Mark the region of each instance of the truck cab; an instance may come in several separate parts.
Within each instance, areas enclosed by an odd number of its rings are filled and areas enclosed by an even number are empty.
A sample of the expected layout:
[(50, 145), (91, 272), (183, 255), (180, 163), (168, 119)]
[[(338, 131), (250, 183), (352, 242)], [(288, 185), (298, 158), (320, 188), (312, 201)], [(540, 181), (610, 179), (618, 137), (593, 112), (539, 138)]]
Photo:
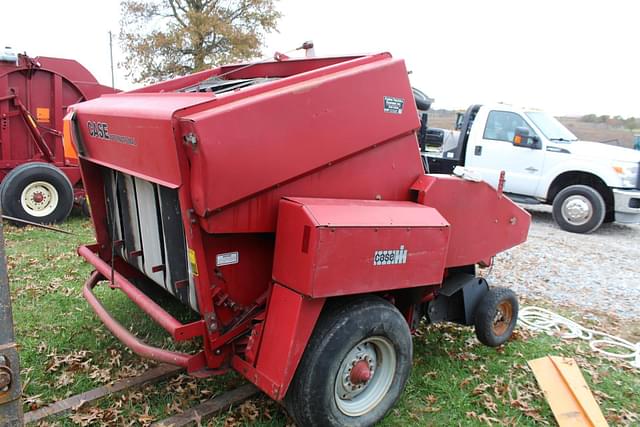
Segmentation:
[(533, 204), (549, 204), (553, 206), (553, 217), (560, 227), (570, 232), (585, 233), (594, 231), (604, 222), (640, 223), (640, 179), (639, 174), (640, 152), (620, 147), (580, 140), (554, 117), (544, 111), (521, 108), (505, 104), (473, 105), (457, 120), (457, 129), (448, 136), (455, 144), (443, 145), (440, 150), (429, 149), (424, 143), (423, 155), (431, 173), (451, 173), (456, 166), (463, 166), (496, 188), (499, 184), (501, 172), (505, 172), (504, 190), (517, 202)]

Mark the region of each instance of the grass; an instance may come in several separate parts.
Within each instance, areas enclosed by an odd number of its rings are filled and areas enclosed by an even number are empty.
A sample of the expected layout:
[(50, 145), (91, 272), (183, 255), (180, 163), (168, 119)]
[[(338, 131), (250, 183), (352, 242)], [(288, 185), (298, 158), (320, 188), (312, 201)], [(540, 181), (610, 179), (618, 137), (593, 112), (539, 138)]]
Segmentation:
[[(401, 400), (382, 422), (382, 426), (501, 425), (554, 425), (555, 421), (525, 361), (550, 354), (571, 356), (576, 359), (611, 425), (638, 425), (640, 408), (640, 375), (621, 364), (594, 357), (583, 344), (563, 341), (544, 335), (534, 335), (519, 329), (510, 344), (498, 349), (485, 348), (475, 340), (472, 330), (451, 325), (421, 327), (414, 341), (414, 368)], [(33, 228), (4, 227), (17, 338), (20, 348), (26, 410), (30, 410), (116, 379), (139, 374), (151, 365), (129, 352), (103, 327), (81, 296), (81, 287), (91, 270), (75, 253), (77, 246), (94, 240), (89, 221), (74, 217), (61, 227), (75, 234), (69, 236)], [(69, 415), (47, 420), (40, 425), (146, 425), (244, 383), (239, 375), (230, 372), (224, 376), (201, 380), (181, 376), (150, 386), (117, 394), (90, 405), (84, 405)], [(238, 425), (284, 426), (292, 422), (277, 404), (262, 395), (231, 409), (209, 421), (209, 425), (226, 427)], [(119, 292), (100, 286), (96, 292), (107, 308), (124, 324), (132, 328), (147, 341), (170, 348), (177, 346), (155, 325)], [(178, 348), (189, 350), (195, 345), (187, 343)]]

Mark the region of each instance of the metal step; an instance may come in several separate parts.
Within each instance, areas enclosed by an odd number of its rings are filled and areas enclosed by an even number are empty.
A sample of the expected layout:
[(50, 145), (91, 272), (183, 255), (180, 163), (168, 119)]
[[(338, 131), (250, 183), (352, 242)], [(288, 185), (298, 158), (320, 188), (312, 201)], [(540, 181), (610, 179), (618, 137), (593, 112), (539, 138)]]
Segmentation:
[(517, 203), (525, 204), (536, 205), (542, 204), (542, 202), (534, 197), (516, 194), (510, 193), (505, 193), (511, 200)]

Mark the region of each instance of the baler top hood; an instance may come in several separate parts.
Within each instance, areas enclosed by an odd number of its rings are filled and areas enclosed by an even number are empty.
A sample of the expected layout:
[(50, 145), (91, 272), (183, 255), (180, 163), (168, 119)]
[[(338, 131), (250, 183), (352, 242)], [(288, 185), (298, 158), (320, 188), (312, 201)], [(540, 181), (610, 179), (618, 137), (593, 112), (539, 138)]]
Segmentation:
[[(205, 217), (240, 200), (272, 188), (296, 177), (401, 135), (409, 135), (420, 126), (403, 62), (384, 53), (360, 57), (302, 59), (220, 68), (111, 97), (107, 97), (75, 107), (79, 152), (87, 160), (172, 188), (179, 187), (187, 178), (204, 184), (191, 187), (196, 214)], [(191, 177), (179, 176), (179, 151), (187, 155)], [(186, 91), (191, 93), (158, 93), (165, 90)], [(407, 181), (413, 180), (420, 169), (418, 165)], [(290, 162), (283, 162), (283, 158), (295, 158)]]

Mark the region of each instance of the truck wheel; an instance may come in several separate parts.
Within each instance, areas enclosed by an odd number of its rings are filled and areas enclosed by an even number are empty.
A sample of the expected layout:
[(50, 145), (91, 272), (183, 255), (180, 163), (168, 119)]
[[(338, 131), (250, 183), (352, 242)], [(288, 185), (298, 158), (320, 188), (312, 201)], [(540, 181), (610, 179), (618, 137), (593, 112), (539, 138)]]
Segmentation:
[(412, 342), (408, 325), (399, 310), (380, 297), (366, 296), (338, 306), (329, 307), (323, 313), (308, 344), (285, 399), (285, 403), (291, 415), (299, 426), (370, 426), (379, 421), (393, 406), (401, 395), (411, 370), (412, 358)]
[(30, 221), (44, 224), (61, 222), (67, 218), (73, 206), (73, 187), (65, 174), (54, 166), (46, 163), (35, 162), (21, 165), (11, 171), (2, 182), (0, 189), (0, 199), (3, 211), (6, 215)]
[(509, 339), (515, 327), (518, 316), (518, 301), (515, 293), (509, 289), (498, 287), (490, 289), (477, 306), (475, 314), (475, 332), (479, 341), (488, 346), (495, 347), (502, 345)]
[(553, 217), (555, 221), (563, 230), (576, 233), (589, 233), (594, 231), (604, 222), (606, 211), (606, 206), (603, 198), (594, 188), (584, 185), (572, 185), (561, 190), (556, 196), (553, 202)]

